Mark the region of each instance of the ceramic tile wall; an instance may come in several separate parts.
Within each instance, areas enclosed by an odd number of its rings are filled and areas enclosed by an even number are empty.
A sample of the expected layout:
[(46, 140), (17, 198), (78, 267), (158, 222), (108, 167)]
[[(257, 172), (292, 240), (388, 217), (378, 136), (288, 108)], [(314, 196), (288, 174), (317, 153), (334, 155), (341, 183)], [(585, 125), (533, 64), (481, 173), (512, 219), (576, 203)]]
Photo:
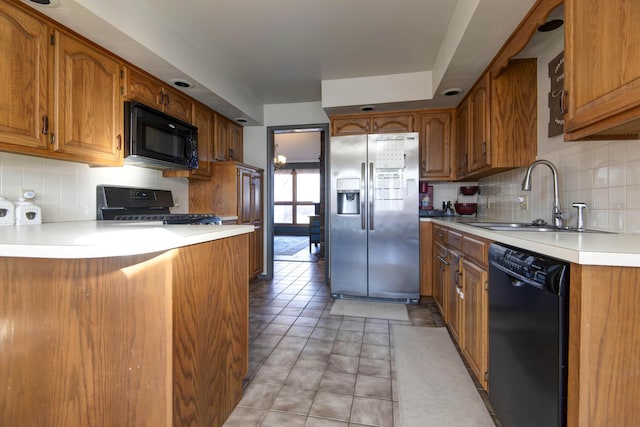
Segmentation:
[[(570, 225), (575, 224), (575, 210), (570, 204), (578, 201), (587, 203), (588, 209), (585, 213), (585, 220), (588, 227), (593, 229), (626, 233), (640, 233), (640, 140), (631, 141), (601, 141), (570, 143), (565, 143), (565, 148), (538, 156), (550, 161), (558, 168), (559, 176), (560, 198), (562, 209), (571, 213)], [(480, 191), (478, 213), (480, 218), (510, 221), (529, 221), (540, 217), (551, 223), (551, 206), (553, 195), (550, 170), (542, 165), (533, 170), (532, 192), (521, 191), (521, 183), (525, 173), (525, 167), (510, 171), (480, 180)], [(522, 209), (517, 197), (527, 197), (527, 209)]]
[(162, 178), (162, 171), (131, 166), (117, 167), (90, 167), (84, 164), (47, 159), (0, 152), (0, 195), (13, 201), (20, 197), (24, 188), (37, 192), (34, 202), (42, 208), (42, 222), (52, 222), (82, 220), (94, 220), (96, 215), (96, 184), (106, 184), (171, 190), (176, 204), (172, 212), (179, 213), (188, 212), (188, 180), (184, 178)]
[(474, 186), (479, 184), (476, 182), (451, 182), (435, 183), (430, 183), (434, 188), (434, 209), (442, 209), (443, 202), (451, 201), (453, 205), (457, 201), (461, 203), (477, 203), (477, 195), (466, 196), (459, 193), (459, 188), (463, 186)]

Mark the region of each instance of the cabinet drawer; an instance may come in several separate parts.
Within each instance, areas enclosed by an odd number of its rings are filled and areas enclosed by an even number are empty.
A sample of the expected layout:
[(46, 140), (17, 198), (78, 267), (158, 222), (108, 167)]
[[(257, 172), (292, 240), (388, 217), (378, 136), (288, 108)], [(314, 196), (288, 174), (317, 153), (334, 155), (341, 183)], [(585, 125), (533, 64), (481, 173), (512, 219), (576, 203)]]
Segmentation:
[(463, 235), (460, 233), (456, 231), (450, 229), (448, 230), (447, 231), (447, 235), (446, 240), (448, 245), (454, 248), (461, 250), (462, 248), (462, 241)]
[(447, 230), (441, 226), (435, 225), (433, 227), (433, 238), (434, 240), (442, 243), (446, 243)]
[(464, 254), (471, 258), (476, 262), (487, 267), (488, 251), (489, 242), (473, 237), (466, 235), (462, 236), (462, 250)]

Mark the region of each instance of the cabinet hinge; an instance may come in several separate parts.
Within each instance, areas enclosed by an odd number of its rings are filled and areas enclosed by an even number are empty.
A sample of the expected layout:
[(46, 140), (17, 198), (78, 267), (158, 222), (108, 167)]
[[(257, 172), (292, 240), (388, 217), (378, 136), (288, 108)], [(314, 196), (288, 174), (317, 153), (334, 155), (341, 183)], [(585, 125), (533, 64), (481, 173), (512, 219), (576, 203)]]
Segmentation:
[(50, 135), (50, 142), (52, 145), (55, 144), (55, 136), (52, 132)]
[(55, 46), (56, 42), (55, 36), (56, 35), (52, 34), (50, 36), (50, 44), (53, 46)]
[(484, 381), (488, 381), (488, 371), (485, 371), (484, 374)]
[(485, 281), (484, 284), (484, 290), (487, 290), (488, 291), (489, 286), (489, 282), (487, 281)]
[(124, 77), (124, 70), (120, 70), (120, 78), (123, 79)]
[(125, 91), (124, 92), (124, 87), (121, 87), (120, 90), (121, 91), (121, 95), (124, 95)]

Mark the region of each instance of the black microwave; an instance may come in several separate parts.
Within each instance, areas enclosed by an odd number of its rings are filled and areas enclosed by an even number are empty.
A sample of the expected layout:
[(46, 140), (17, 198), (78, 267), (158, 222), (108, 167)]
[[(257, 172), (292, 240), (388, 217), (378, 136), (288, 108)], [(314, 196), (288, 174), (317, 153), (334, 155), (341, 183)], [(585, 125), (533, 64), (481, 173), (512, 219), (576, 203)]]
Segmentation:
[(193, 169), (198, 168), (197, 134), (198, 129), (190, 124), (172, 117), (164, 113), (137, 102), (125, 102), (125, 163), (157, 169)]

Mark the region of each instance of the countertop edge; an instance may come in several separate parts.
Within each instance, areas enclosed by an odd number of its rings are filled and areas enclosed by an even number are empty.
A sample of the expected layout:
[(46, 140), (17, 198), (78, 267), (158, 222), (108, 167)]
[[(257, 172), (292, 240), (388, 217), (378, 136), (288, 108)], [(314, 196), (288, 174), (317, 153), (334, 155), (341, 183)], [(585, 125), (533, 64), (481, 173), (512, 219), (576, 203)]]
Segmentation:
[[(82, 222), (52, 223), (33, 226), (20, 226), (25, 228), (14, 230), (0, 229), (0, 257), (64, 259), (80, 259), (131, 256), (160, 252), (249, 233), (255, 230), (253, 225), (164, 225), (142, 224), (133, 225), (103, 224), (96, 222), (92, 225), (88, 225), (92, 221)], [(72, 228), (75, 223), (78, 227), (77, 235), (64, 235), (66, 229)], [(13, 232), (13, 240), (4, 238), (3, 233)], [(40, 237), (29, 243), (29, 236)], [(56, 232), (50, 231), (57, 226), (61, 230)], [(60, 237), (56, 239), (55, 233), (59, 233)]]
[[(640, 235), (624, 234), (547, 232), (541, 233), (517, 231), (494, 231), (465, 224), (469, 219), (449, 218), (420, 218), (420, 222), (428, 222), (456, 229), (486, 239), (539, 253), (573, 263), (583, 265), (633, 267), (640, 267), (640, 253), (636, 249), (630, 251), (628, 247), (640, 248)], [(472, 221), (478, 221), (475, 217)]]

